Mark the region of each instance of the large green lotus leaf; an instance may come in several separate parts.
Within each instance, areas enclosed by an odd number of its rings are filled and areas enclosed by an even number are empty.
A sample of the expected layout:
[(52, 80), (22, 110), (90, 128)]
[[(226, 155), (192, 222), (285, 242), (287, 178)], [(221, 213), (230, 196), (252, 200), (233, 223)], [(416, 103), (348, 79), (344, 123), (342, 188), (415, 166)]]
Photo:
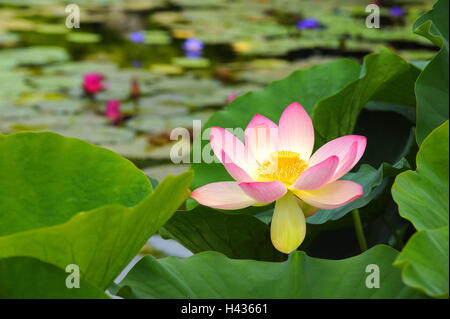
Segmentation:
[(409, 104), (413, 103), (414, 95), (413, 84), (419, 73), (419, 69), (405, 61), (404, 59), (388, 50), (384, 49), (378, 53), (371, 54), (365, 57), (361, 77), (357, 80), (351, 83), (338, 93), (319, 102), (314, 108), (312, 114), (315, 131), (316, 143), (317, 147), (335, 138), (352, 133), (355, 127), (359, 113), (369, 101), (383, 97), (383, 101), (396, 101), (400, 99)]
[(75, 298), (87, 298), (91, 299), (108, 298), (106, 294), (101, 290), (94, 287), (84, 280), (81, 279), (79, 288), (67, 288), (66, 283), (66, 279), (70, 274), (55, 266), (30, 257), (12, 257), (0, 259), (0, 299), (4, 298), (11, 299), (48, 299), (63, 298), (61, 299)]
[(392, 188), (392, 195), (399, 208), (399, 212), (401, 216), (411, 221), (418, 231), (412, 237), (396, 262), (403, 270), (403, 279), (406, 284), (424, 291), (431, 296), (448, 296), (449, 289), (448, 285), (449, 277), (448, 267), (449, 253), (448, 239), (449, 211), (449, 124), (448, 119), (444, 124), (432, 131), (424, 140), (417, 155), (417, 171), (407, 171), (398, 175)]
[(0, 236), (16, 233), (38, 228), (52, 226), (66, 222), (76, 214), (82, 211), (86, 211), (106, 205), (119, 204), (128, 207), (135, 206), (151, 193), (151, 187), (145, 175), (134, 166), (131, 162), (108, 150), (97, 147), (77, 139), (65, 138), (55, 133), (21, 133), (10, 135), (0, 135), (0, 194)]
[(447, 226), (439, 229), (419, 231), (413, 235), (401, 253), (393, 264), (402, 268), (402, 279), (408, 286), (413, 287), (425, 292), (428, 296), (448, 298), (449, 294), (449, 227)]
[(395, 201), (399, 207), (399, 211), (401, 216), (411, 221), (417, 230), (435, 229), (449, 225), (449, 125), (447, 121), (432, 132), (423, 142), (417, 155), (417, 171), (407, 171), (398, 175), (392, 188), (392, 194)]
[(82, 278), (97, 287), (105, 289), (139, 251), (149, 237), (153, 234), (164, 224), (187, 197), (192, 173), (188, 172), (177, 177), (169, 177), (162, 181), (153, 193), (147, 177), (130, 162), (112, 152), (75, 139), (65, 138), (53, 133), (27, 133), (0, 137), (1, 160), (0, 171), (0, 226), (0, 257), (28, 256), (36, 258), (64, 269), (69, 264), (75, 263), (80, 267)]
[(420, 75), (416, 83), (417, 109), (417, 122), (416, 139), (420, 145), (430, 132), (449, 118), (449, 111), (448, 107), (449, 103), (449, 45), (448, 41), (449, 37), (449, 22), (448, 18), (449, 2), (445, 0), (440, 0), (434, 5), (433, 9), (422, 16), (417, 20), (414, 26), (414, 31), (419, 34), (427, 38), (435, 44), (441, 47), (439, 53), (433, 58)]
[[(278, 123), (281, 114), (286, 107), (294, 101), (300, 102), (310, 114), (315, 104), (320, 100), (337, 93), (350, 82), (358, 78), (361, 70), (360, 65), (351, 59), (342, 59), (295, 72), (283, 80), (273, 82), (266, 89), (256, 92), (250, 92), (234, 100), (225, 110), (215, 113), (203, 127), (204, 130), (213, 126), (228, 128), (245, 128), (255, 113), (260, 113)], [(201, 163), (193, 163), (192, 167), (195, 172), (193, 187), (198, 187), (211, 182), (227, 180), (231, 178), (221, 164), (213, 163), (209, 164)], [(206, 146), (209, 141), (202, 141), (202, 151)]]
[[(185, 259), (170, 257), (158, 260), (150, 256), (144, 257), (128, 274), (120, 284), (119, 295), (128, 298), (405, 298), (420, 297), (424, 295), (403, 285), (399, 270), (391, 265), (398, 252), (387, 246), (378, 245), (358, 256), (341, 260), (325, 260), (309, 257), (303, 252), (297, 252), (291, 255), (287, 261), (278, 263), (249, 260), (234, 260), (216, 252), (204, 252)], [(371, 274), (366, 272), (366, 267), (371, 264), (376, 264), (379, 268), (380, 288), (367, 288), (366, 279)]]
[(178, 211), (171, 218), (162, 228), (164, 235), (173, 238), (194, 253), (206, 251), (217, 251), (226, 255), (227, 257), (237, 259), (251, 259), (271, 261), (280, 261), (283, 255), (274, 249), (270, 240), (270, 231), (269, 226), (253, 216), (245, 214), (221, 212), (208, 207), (199, 206), (190, 211)]
[(424, 37), (436, 45), (440, 47), (446, 47), (448, 52), (448, 38), (449, 34), (448, 23), (448, 19), (446, 18), (446, 14), (448, 10), (448, 2), (444, 0), (438, 0), (430, 11), (427, 12), (418, 18), (414, 24), (413, 29), (414, 32)]
[[(387, 81), (383, 85), (372, 97), (370, 102), (365, 105), (365, 109), (380, 111), (392, 111), (401, 114), (407, 118), (413, 123), (415, 123), (416, 117), (416, 108), (415, 83), (420, 73), (420, 68), (415, 64), (411, 62), (411, 64), (415, 66), (410, 68), (410, 72), (405, 74), (400, 74), (400, 80)], [(403, 94), (399, 94), (400, 91)]]
[(117, 276), (139, 251), (145, 243), (171, 216), (187, 197), (189, 184), (192, 176), (190, 171), (176, 177), (170, 176), (161, 182), (154, 192), (133, 208), (117, 205), (104, 206), (93, 210), (79, 213), (66, 223), (54, 226), (42, 228), (0, 237), (0, 257), (19, 256), (30, 256), (63, 268), (72, 263), (77, 264), (80, 268), (82, 278), (97, 287), (106, 289)]

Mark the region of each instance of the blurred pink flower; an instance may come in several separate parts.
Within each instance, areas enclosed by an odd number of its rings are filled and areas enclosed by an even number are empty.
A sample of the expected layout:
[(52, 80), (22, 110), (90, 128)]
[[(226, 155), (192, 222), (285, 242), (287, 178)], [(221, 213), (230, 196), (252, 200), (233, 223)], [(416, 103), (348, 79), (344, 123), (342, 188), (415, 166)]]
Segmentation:
[(104, 77), (98, 73), (90, 73), (84, 75), (83, 88), (84, 89), (86, 93), (93, 95), (105, 89), (105, 88), (102, 83)]
[(119, 120), (121, 115), (120, 110), (120, 101), (116, 100), (109, 100), (108, 102), (107, 100), (105, 116), (110, 119), (116, 122)]

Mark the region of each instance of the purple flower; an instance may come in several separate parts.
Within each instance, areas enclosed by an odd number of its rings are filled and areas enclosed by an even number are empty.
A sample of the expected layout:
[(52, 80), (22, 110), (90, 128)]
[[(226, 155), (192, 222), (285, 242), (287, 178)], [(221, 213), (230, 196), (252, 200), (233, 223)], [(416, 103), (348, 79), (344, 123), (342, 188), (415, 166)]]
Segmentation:
[(130, 34), (129, 37), (131, 41), (136, 43), (140, 43), (144, 42), (144, 34), (140, 32), (134, 32)]
[(315, 19), (311, 18), (307, 18), (297, 23), (297, 27), (299, 30), (310, 29), (316, 29), (321, 27), (319, 22)]
[(401, 17), (405, 15), (405, 11), (400, 7), (399, 6), (395, 6), (391, 8), (389, 12), (390, 12), (390, 16), (395, 17)]
[(186, 51), (188, 52), (185, 52), (185, 57), (194, 59), (203, 57), (201, 52), (190, 51)]
[(132, 66), (135, 68), (141, 68), (142, 66), (142, 62), (137, 60), (133, 60), (135, 61), (132, 61)]
[(203, 43), (201, 40), (194, 38), (190, 38), (186, 40), (183, 45), (183, 49), (187, 52), (195, 52), (200, 53), (203, 49)]

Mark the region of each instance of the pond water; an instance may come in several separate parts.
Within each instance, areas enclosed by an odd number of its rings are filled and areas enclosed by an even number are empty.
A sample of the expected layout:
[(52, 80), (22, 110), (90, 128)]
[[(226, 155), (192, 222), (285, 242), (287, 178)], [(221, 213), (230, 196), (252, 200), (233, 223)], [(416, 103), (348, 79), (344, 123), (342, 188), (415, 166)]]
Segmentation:
[[(213, 112), (226, 106), (230, 99), (250, 91), (260, 90), (273, 81), (285, 77), (295, 70), (342, 57), (348, 57), (361, 61), (363, 56), (385, 45), (408, 60), (419, 61), (429, 59), (435, 51), (424, 39), (411, 33), (412, 23), (422, 13), (431, 8), (433, 1), (377, 1), (381, 7), (381, 28), (369, 30), (365, 25), (367, 1), (312, 0), (308, 1), (270, 0), (223, 1), (217, 0), (177, 0), (123, 1), (118, 0), (76, 1), (80, 9), (80, 28), (69, 29), (65, 26), (67, 2), (55, 0), (0, 0), (0, 133), (48, 130), (106, 147), (131, 160), (147, 174), (158, 180), (169, 174), (178, 174), (187, 169), (188, 165), (173, 165), (168, 154), (173, 142), (169, 140), (170, 131), (177, 127), (191, 128), (193, 119), (206, 121)], [(144, 246), (144, 253), (186, 256), (190, 253), (170, 243), (161, 245), (162, 239), (155, 237), (149, 242), (156, 250)], [(88, 73), (101, 74), (102, 91), (90, 94), (82, 87)]]

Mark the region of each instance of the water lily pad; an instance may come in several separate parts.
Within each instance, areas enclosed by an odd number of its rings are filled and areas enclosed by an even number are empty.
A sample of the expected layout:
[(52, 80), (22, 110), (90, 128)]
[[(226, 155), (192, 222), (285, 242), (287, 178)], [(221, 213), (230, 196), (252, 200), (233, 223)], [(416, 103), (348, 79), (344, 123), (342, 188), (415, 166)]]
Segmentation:
[(166, 45), (170, 44), (172, 40), (168, 32), (163, 30), (147, 30), (143, 32), (144, 39), (144, 43), (146, 44), (155, 45)]
[(174, 24), (178, 21), (181, 20), (182, 16), (181, 13), (177, 12), (169, 11), (161, 11), (163, 12), (158, 12), (152, 15), (151, 15), (150, 19), (155, 22), (159, 24), (169, 26)]
[(34, 47), (15, 49), (9, 49), (0, 51), (0, 60), (5, 59), (14, 59), (17, 65), (42, 65), (57, 62), (61, 62), (69, 60), (69, 56), (66, 50), (60, 47), (44, 46), (38, 46)]
[(140, 136), (132, 140), (125, 143), (106, 144), (102, 144), (102, 146), (111, 150), (119, 154), (120, 155), (130, 159), (146, 159), (152, 148), (153, 147), (149, 144), (149, 140), (147, 136)]
[(3, 21), (2, 19), (2, 29), (8, 30), (11, 31), (32, 31), (36, 24), (28, 20), (19, 18), (9, 18), (11, 19), (6, 19)]
[(37, 24), (34, 29), (33, 31), (39, 33), (43, 34), (56, 35), (63, 35), (68, 33), (69, 29), (63, 24)]
[(95, 33), (81, 32), (71, 32), (66, 35), (66, 40), (70, 42), (84, 44), (88, 44), (97, 43), (101, 41), (101, 35)]
[(36, 76), (28, 77), (27, 80), (32, 87), (37, 91), (42, 93), (43, 92), (55, 92), (63, 90), (67, 90), (80, 87), (82, 81), (79, 76), (67, 75), (52, 75), (50, 76)]
[[(174, 152), (177, 150), (181, 150), (181, 153), (176, 153), (177, 158), (183, 158), (188, 159), (190, 155), (190, 142), (187, 140), (180, 140), (182, 141), (167, 144), (163, 146), (153, 148), (148, 154), (148, 158), (155, 160), (170, 160), (171, 158), (171, 152)], [(174, 151), (173, 146), (177, 145), (175, 151)], [(182, 143), (180, 144), (176, 144), (178, 143)]]
[(16, 43), (20, 40), (20, 36), (19, 35), (14, 33), (2, 32), (0, 30), (0, 46), (3, 45), (7, 46), (12, 45)]
[[(102, 146), (111, 150), (127, 158), (134, 160), (171, 160), (171, 151), (173, 147), (177, 142), (173, 142), (162, 146), (151, 145), (148, 136), (143, 135), (136, 138), (131, 141), (126, 143), (108, 144), (103, 144)], [(176, 155), (182, 158), (189, 158), (190, 142), (182, 140), (181, 143), (185, 143), (179, 146), (176, 150), (181, 149), (184, 153)]]
[[(243, 42), (236, 42), (233, 47), (236, 52), (242, 55), (250, 55), (273, 56), (277, 56), (284, 55), (293, 50), (307, 47), (305, 42), (297, 39), (285, 38), (278, 38), (271, 40), (266, 39), (262, 38), (256, 38), (252, 40), (245, 43), (248, 43), (245, 47), (239, 44)], [(313, 44), (308, 46), (308, 47), (312, 47), (317, 46)]]
[(173, 0), (174, 3), (183, 7), (208, 7), (213, 6), (213, 7), (225, 5), (226, 1), (224, 0)]
[(177, 115), (186, 114), (188, 111), (187, 107), (183, 105), (160, 104), (149, 104), (144, 101), (140, 101), (139, 104), (139, 113), (142, 114), (151, 114), (163, 116), (173, 116)]
[(126, 122), (126, 127), (130, 128), (139, 132), (148, 132), (146, 133), (155, 132), (160, 132), (166, 130), (167, 126), (165, 119), (162, 116), (150, 115), (141, 115), (137, 117), (131, 119)]
[(0, 103), (0, 115), (1, 113), (0, 122), (0, 126), (2, 126), (2, 122), (6, 120), (18, 120), (22, 119), (29, 118), (36, 116), (38, 113), (37, 111), (30, 107), (24, 106), (19, 106), (11, 104), (5, 103)]
[(133, 139), (135, 135), (133, 131), (125, 128), (112, 127), (104, 126), (73, 126), (67, 129), (57, 131), (57, 133), (67, 137), (75, 137), (94, 144), (114, 144), (129, 141)]
[[(9, 71), (3, 71), (3, 69), (0, 73), (0, 100), (7, 100), (16, 98), (32, 90), (28, 84), (27, 86), (26, 79), (26, 75), (17, 72)], [(0, 59), (0, 69), (1, 67), (1, 57)]]
[(167, 127), (171, 129), (177, 128), (179, 127), (188, 128), (192, 128), (193, 126), (194, 121), (202, 121), (202, 123), (205, 123), (213, 113), (214, 112), (198, 112), (193, 114), (185, 115), (181, 115), (169, 117), (167, 119)]
[(84, 112), (78, 115), (70, 117), (70, 121), (71, 125), (78, 125), (83, 126), (81, 125), (90, 126), (100, 126), (108, 124), (110, 120), (104, 116), (99, 115), (91, 113)]
[(178, 94), (192, 94), (193, 91), (199, 94), (205, 94), (207, 95), (217, 89), (219, 89), (223, 86), (217, 81), (209, 79), (198, 79), (191, 75), (187, 75), (185, 76), (169, 78), (166, 78), (154, 84), (155, 90), (162, 91), (173, 91), (175, 87)]
[(66, 116), (58, 115), (42, 115), (40, 114), (33, 117), (23, 119), (19, 119), (4, 121), (0, 122), (0, 130), (5, 133), (23, 132), (30, 131), (40, 131), (65, 128), (70, 125), (70, 118)]
[(206, 68), (210, 66), (210, 62), (209, 59), (205, 58), (197, 58), (181, 57), (177, 57), (172, 59), (172, 63), (177, 66), (185, 68), (193, 68), (191, 69), (200, 68)]
[(44, 73), (53, 74), (59, 74), (63, 73), (73, 75), (81, 75), (86, 73), (97, 72), (106, 75), (113, 74), (119, 71), (115, 64), (106, 62), (95, 62), (85, 61), (83, 62), (68, 62), (44, 67), (43, 70)]
[(184, 71), (185, 70), (181, 67), (175, 65), (169, 64), (153, 64), (150, 68), (151, 71), (159, 74), (170, 75), (179, 75), (183, 73)]

